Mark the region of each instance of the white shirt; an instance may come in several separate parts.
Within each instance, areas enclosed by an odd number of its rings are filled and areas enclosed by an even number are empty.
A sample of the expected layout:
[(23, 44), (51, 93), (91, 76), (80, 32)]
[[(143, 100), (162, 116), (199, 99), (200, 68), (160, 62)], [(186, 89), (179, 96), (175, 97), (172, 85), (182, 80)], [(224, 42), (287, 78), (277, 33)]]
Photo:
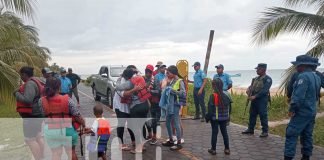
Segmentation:
[[(123, 97), (124, 91), (117, 91), (117, 89), (114, 95), (113, 102), (113, 108), (114, 110), (117, 109), (122, 112), (124, 113), (128, 113), (129, 115), (130, 111), (129, 106), (127, 104), (123, 103), (121, 103), (121, 97)], [(127, 81), (123, 78), (122, 78), (116, 82), (119, 84), (121, 84), (126, 82)]]

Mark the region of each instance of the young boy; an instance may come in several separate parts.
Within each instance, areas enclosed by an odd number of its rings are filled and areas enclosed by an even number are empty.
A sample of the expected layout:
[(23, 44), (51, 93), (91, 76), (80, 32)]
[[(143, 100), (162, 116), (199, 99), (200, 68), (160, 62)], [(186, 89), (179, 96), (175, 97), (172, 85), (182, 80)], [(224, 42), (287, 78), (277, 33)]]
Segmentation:
[(96, 156), (99, 156), (96, 158), (103, 158), (101, 159), (106, 160), (106, 154), (107, 146), (110, 135), (111, 129), (109, 121), (104, 118), (103, 115), (103, 109), (102, 105), (97, 104), (93, 109), (94, 114), (96, 118), (91, 128), (85, 128), (84, 130), (84, 134), (91, 134), (90, 142), (87, 147), (89, 151), (89, 159), (95, 159)]

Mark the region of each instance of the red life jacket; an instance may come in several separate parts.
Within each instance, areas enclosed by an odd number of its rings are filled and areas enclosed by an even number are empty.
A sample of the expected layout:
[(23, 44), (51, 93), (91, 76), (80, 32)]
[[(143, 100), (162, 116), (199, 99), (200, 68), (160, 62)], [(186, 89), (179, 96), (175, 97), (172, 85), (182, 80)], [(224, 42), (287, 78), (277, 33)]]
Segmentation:
[(151, 95), (146, 86), (146, 84), (145, 79), (141, 76), (134, 76), (136, 77), (132, 77), (130, 80), (133, 85), (136, 86), (141, 85), (139, 86), (144, 86), (144, 87), (141, 91), (140, 89), (137, 93), (137, 97), (138, 96), (140, 101), (143, 102), (144, 102), (150, 98), (151, 96)]
[[(42, 83), (37, 79), (33, 77), (31, 77), (27, 82), (20, 86), (19, 91), (20, 93), (24, 93), (26, 83), (30, 80), (34, 81), (36, 84), (38, 89), (39, 95), (37, 95), (34, 99), (34, 103), (37, 103), (38, 99), (42, 96), (44, 95), (44, 88), (45, 88), (43, 83)], [(20, 113), (24, 113), (31, 114), (32, 112), (32, 107), (33, 103), (29, 104), (18, 101), (16, 101), (16, 111)]]
[(69, 118), (73, 117), (69, 114), (69, 107), (68, 103), (69, 99), (68, 95), (63, 95), (65, 96), (59, 95), (52, 97), (48, 100), (46, 97), (42, 97), (42, 104), (44, 111), (46, 117), (47, 117), (46, 121), (45, 121), (48, 126), (49, 129), (53, 129), (66, 128), (71, 127), (71, 119)]

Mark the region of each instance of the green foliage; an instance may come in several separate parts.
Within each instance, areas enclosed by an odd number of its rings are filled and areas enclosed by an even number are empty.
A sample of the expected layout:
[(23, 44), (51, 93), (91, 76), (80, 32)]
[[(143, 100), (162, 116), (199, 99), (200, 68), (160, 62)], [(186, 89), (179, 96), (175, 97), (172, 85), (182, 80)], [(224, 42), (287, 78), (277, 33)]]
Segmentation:
[(33, 19), (34, 11), (35, 6), (36, 2), (35, 0), (0, 0), (0, 6), (3, 7), (7, 10), (9, 10), (18, 13), (18, 14), (30, 19)]

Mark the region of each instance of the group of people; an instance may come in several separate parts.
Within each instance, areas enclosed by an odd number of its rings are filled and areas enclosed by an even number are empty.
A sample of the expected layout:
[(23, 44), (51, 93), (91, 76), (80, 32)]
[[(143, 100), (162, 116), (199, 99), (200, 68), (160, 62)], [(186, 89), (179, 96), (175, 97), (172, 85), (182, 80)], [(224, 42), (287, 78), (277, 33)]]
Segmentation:
[[(90, 142), (87, 147), (89, 151), (89, 157), (102, 157), (102, 159), (106, 159), (107, 144), (109, 139), (111, 130), (109, 121), (103, 118), (103, 107), (99, 105), (94, 106), (93, 111), (94, 115), (96, 118), (91, 127), (85, 127), (85, 123), (84, 119), (80, 113), (79, 108), (71, 98), (69, 90), (78, 83), (71, 83), (69, 79), (66, 76), (66, 71), (62, 69), (60, 77), (55, 76), (47, 67), (42, 70), (45, 79), (43, 82), (40, 80), (34, 77), (34, 72), (32, 67), (22, 67), (20, 70), (20, 74), (21, 78), (24, 83), (14, 92), (17, 102), (17, 111), (23, 119), (23, 131), (26, 143), (30, 149), (35, 160), (41, 160), (45, 158), (44, 151), (44, 145), (45, 141), (51, 150), (52, 160), (60, 160), (64, 149), (67, 154), (68, 159), (77, 160), (75, 148), (78, 143), (78, 135), (83, 134), (91, 134)], [(71, 79), (79, 79), (79, 77), (71, 74), (73, 70), (69, 69), (70, 74), (72, 75)]]
[[(186, 84), (193, 83), (193, 95), (196, 111), (193, 120), (200, 120), (211, 124), (211, 147), (208, 151), (211, 155), (216, 155), (217, 136), (220, 128), (224, 143), (224, 154), (230, 154), (229, 136), (227, 130), (230, 119), (232, 99), (228, 91), (234, 85), (229, 74), (224, 73), (224, 65), (220, 64), (216, 66), (217, 72), (211, 83), (213, 90), (206, 107), (204, 102), (205, 96), (205, 87), (208, 82), (206, 75), (202, 70), (199, 62), (195, 62), (193, 66), (195, 71), (192, 81), (185, 82), (179, 74), (178, 68), (174, 65), (166, 66), (161, 62), (157, 62), (155, 71), (153, 65), (146, 65), (144, 77), (134, 65), (129, 65), (123, 72), (116, 83), (116, 89), (113, 100), (113, 107), (118, 119), (117, 135), (120, 140), (120, 149), (135, 154), (145, 151), (144, 143), (148, 141), (152, 145), (157, 144), (158, 140), (157, 132), (161, 117), (165, 118), (168, 139), (161, 144), (173, 151), (181, 150), (184, 142), (183, 135), (183, 128), (180, 117), (183, 109), (187, 102)], [(93, 144), (89, 148), (92, 152), (94, 147), (98, 151), (98, 156), (104, 159), (110, 134), (110, 126), (108, 121), (102, 117), (103, 111), (102, 106), (98, 105), (94, 106), (94, 114), (97, 119), (91, 128), (86, 128), (78, 107), (68, 95), (74, 90), (80, 81), (78, 76), (67, 76), (65, 70), (61, 70), (61, 77), (56, 77), (49, 69), (44, 68), (42, 73), (46, 79), (45, 89), (42, 90), (41, 84), (33, 76), (33, 69), (29, 67), (24, 67), (20, 70), (21, 78), (25, 83), (14, 93), (17, 100), (17, 110), (24, 119), (24, 133), (26, 142), (31, 149), (34, 156), (37, 160), (42, 158), (44, 142), (40, 134), (41, 122), (33, 122), (26, 118), (72, 118), (72, 125), (64, 124), (58, 127), (53, 120), (45, 120), (44, 135), (47, 142), (52, 149), (54, 159), (58, 159), (62, 153), (62, 146), (69, 146), (63, 141), (54, 141), (55, 137), (62, 128), (66, 128), (66, 136), (72, 136), (72, 145), (71, 150), (66, 148), (72, 159), (76, 159), (75, 148), (78, 130), (98, 136), (92, 142), (100, 142), (101, 148)], [(287, 160), (294, 158), (298, 136), (300, 136), (302, 147), (303, 160), (307, 160), (313, 154), (312, 133), (314, 126), (316, 114), (316, 108), (320, 93), (320, 88), (324, 86), (324, 79), (322, 74), (315, 70), (319, 66), (318, 59), (305, 55), (300, 55), (292, 64), (296, 67), (296, 72), (289, 82), (287, 93), (289, 101), (289, 114), (291, 118), (286, 131), (286, 140), (284, 153)], [(271, 77), (266, 74), (267, 64), (261, 63), (255, 68), (258, 76), (252, 79), (251, 85), (247, 89), (248, 100), (251, 102), (248, 128), (242, 134), (250, 135), (254, 133), (257, 118), (259, 114), (262, 128), (261, 138), (268, 137), (268, 105), (270, 98), (270, 90), (272, 83)], [(124, 138), (125, 127), (127, 128), (132, 142), (130, 146), (125, 143)], [(146, 121), (141, 127), (136, 126), (141, 119)], [(104, 138), (98, 139), (99, 133)], [(80, 130), (78, 124), (85, 128)], [(71, 75), (72, 70), (68, 69)], [(147, 117), (152, 119), (147, 121)], [(32, 128), (28, 127), (32, 124)]]

